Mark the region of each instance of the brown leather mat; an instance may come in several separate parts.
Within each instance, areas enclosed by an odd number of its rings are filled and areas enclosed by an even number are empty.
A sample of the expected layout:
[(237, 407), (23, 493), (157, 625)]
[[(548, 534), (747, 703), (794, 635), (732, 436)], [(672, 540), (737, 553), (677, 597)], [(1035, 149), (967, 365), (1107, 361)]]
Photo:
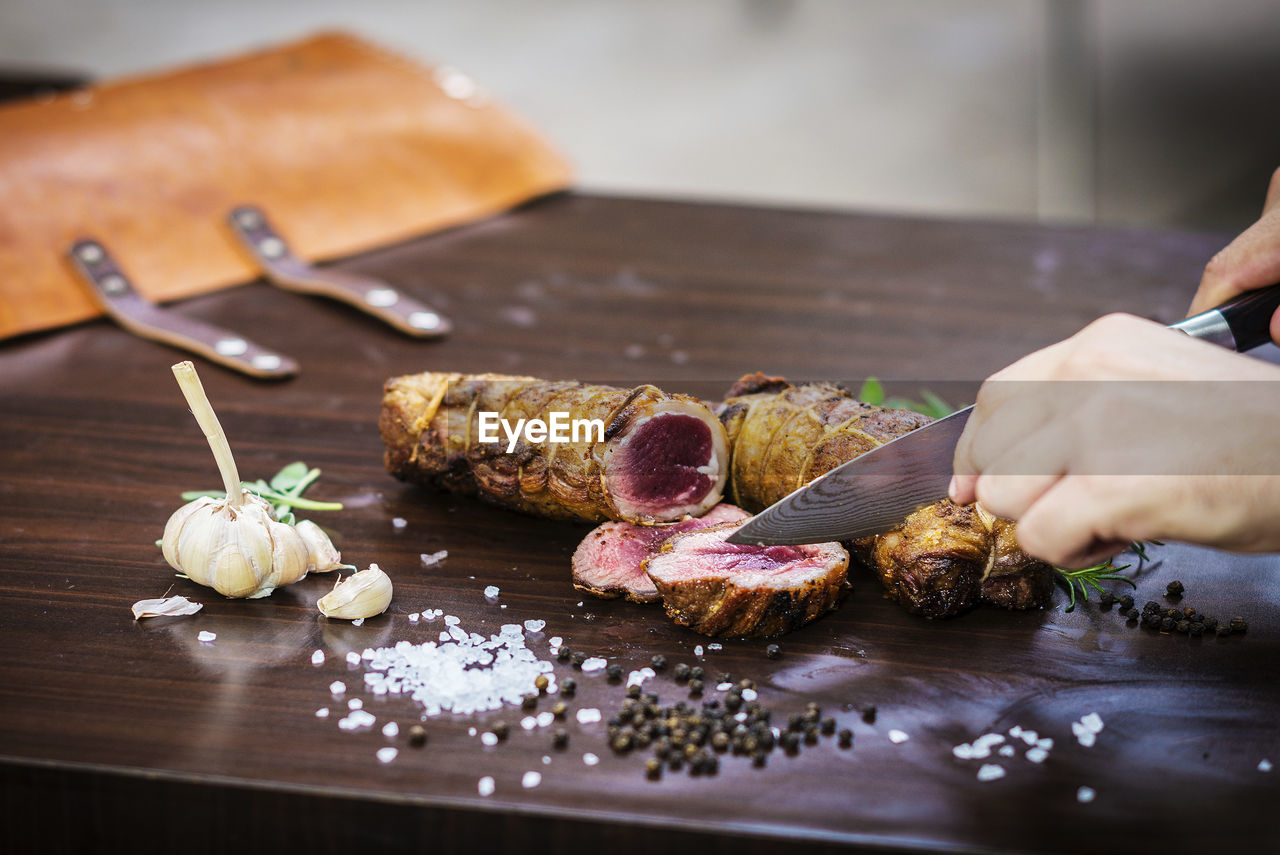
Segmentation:
[(455, 70), (422, 67), (347, 34), (331, 33), (223, 61), (103, 84), (69, 94), (0, 106), (0, 338), (81, 321), (103, 313), (65, 257), (73, 242), (86, 236), (102, 241), (127, 271), (139, 293), (156, 302), (177, 299), (253, 280), (258, 269), (228, 230), (226, 215), (237, 204), (252, 203), (267, 212), (298, 255), (310, 262), (339, 257), (489, 215), (569, 184), (568, 164), (545, 140)]

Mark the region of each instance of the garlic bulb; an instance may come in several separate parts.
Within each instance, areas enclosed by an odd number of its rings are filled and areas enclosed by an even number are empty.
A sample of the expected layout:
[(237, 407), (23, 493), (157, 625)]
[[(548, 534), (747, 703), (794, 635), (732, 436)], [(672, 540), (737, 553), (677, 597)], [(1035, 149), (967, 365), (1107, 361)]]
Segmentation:
[(262, 498), (241, 491), (239, 505), (227, 499), (200, 498), (177, 510), (167, 523), (162, 541), (163, 555), (170, 565), (196, 582), (211, 587), (226, 596), (236, 598), (255, 598), (269, 595), (275, 588), (295, 582), (307, 575), (310, 565), (308, 544), (293, 527), (275, 520), (271, 504)]
[(356, 620), (370, 617), (383, 613), (388, 607), (392, 599), (393, 587), (390, 579), (375, 563), (368, 568), (338, 581), (330, 592), (318, 601), (317, 606), (326, 617)]
[(227, 440), (191, 362), (183, 362), (171, 367), (196, 420), (206, 435), (226, 488), (226, 498), (202, 497), (174, 511), (166, 525), (161, 545), (165, 559), (176, 570), (200, 584), (209, 586), (228, 597), (265, 597), (277, 587), (300, 580), (311, 568), (313, 547), (325, 564), (338, 555), (319, 528), (304, 537), (294, 527), (276, 520), (272, 504), (243, 490)]

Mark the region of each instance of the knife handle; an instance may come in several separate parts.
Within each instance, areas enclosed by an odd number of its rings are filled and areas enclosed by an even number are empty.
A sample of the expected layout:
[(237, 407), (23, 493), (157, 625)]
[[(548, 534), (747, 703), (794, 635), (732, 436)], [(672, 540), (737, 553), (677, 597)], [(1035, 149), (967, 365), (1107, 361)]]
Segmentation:
[(1246, 351), (1270, 341), (1270, 323), (1280, 305), (1280, 284), (1249, 291), (1214, 308), (1172, 325), (1171, 329), (1179, 330), (1197, 338), (1240, 352)]

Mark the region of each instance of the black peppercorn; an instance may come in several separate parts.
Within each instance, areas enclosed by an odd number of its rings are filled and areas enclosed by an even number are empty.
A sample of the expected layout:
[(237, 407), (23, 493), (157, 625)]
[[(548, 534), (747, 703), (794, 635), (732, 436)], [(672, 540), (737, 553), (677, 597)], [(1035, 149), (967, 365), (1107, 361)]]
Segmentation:
[(531, 710), (536, 707), (538, 699), (538, 695), (535, 693), (524, 694), (522, 701), (522, 708), (526, 710)]
[(1157, 612), (1161, 610), (1160, 605), (1155, 601), (1148, 601), (1143, 608), (1144, 613), (1153, 612)]
[(562, 728), (558, 728), (553, 733), (553, 746), (558, 749), (564, 748), (568, 745), (569, 739), (569, 735), (568, 731)]
[(421, 747), (426, 744), (428, 737), (426, 729), (422, 725), (416, 724), (408, 728), (408, 740), (410, 745), (414, 747)]
[(1181, 581), (1176, 580), (1169, 583), (1166, 588), (1166, 595), (1172, 597), (1180, 596), (1184, 593), (1185, 587)]
[(849, 729), (846, 728), (841, 730), (838, 735), (838, 743), (841, 748), (848, 748), (852, 746), (853, 740), (853, 732)]
[(651, 659), (651, 667), (656, 671), (661, 671), (666, 669), (667, 665), (667, 658), (660, 654), (656, 654)]
[(1217, 617), (1207, 617), (1203, 619), (1205, 630), (1209, 632), (1215, 632), (1219, 624)]
[(1120, 598), (1120, 602), (1121, 606), (1126, 609), (1133, 609), (1135, 604), (1134, 599), (1131, 595), (1126, 595)]
[(684, 682), (690, 679), (691, 673), (690, 667), (684, 663), (678, 663), (673, 670), (673, 678), (678, 682)]
[(1236, 616), (1231, 619), (1229, 624), (1232, 631), (1238, 633), (1245, 633), (1247, 630), (1247, 621), (1241, 616)]
[(1103, 607), (1109, 607), (1114, 604), (1116, 598), (1112, 592), (1108, 591), (1104, 591), (1099, 598), (1100, 605)]
[(1206, 628), (1203, 622), (1190, 622), (1189, 631), (1190, 635), (1197, 637), (1202, 636)]
[(1173, 618), (1169, 617), (1164, 617), (1160, 622), (1159, 627), (1162, 632), (1169, 632), (1173, 630), (1174, 624)]
[(550, 683), (549, 679), (546, 674), (539, 674), (535, 679), (534, 684), (536, 689), (541, 693), (545, 693)]
[(728, 683), (732, 681), (731, 675), (727, 672), (724, 672), (719, 675), (717, 679), (717, 683), (723, 684), (724, 683)]
[(702, 679), (695, 678), (688, 681), (688, 688), (691, 695), (696, 696), (701, 695), (704, 689), (704, 684)]
[(870, 706), (862, 711), (862, 720), (869, 724), (874, 724), (877, 716), (877, 708), (874, 706)]
[(651, 779), (657, 779), (661, 777), (663, 765), (659, 759), (655, 758), (651, 758), (645, 761), (645, 768), (646, 776)]
[(765, 767), (767, 763), (767, 754), (761, 751), (755, 753), (752, 758), (753, 767), (761, 768)]
[(731, 690), (724, 698), (724, 704), (726, 709), (730, 712), (737, 712), (743, 703), (741, 695)]
[(1185, 633), (1189, 632), (1190, 626), (1190, 621), (1184, 619), (1175, 623), (1175, 628), (1177, 632), (1185, 634)]
[(1220, 624), (1216, 629), (1216, 634), (1220, 637), (1224, 637), (1228, 636), (1233, 632), (1229, 624)]
[(628, 698), (633, 699), (639, 699), (641, 692), (640, 684), (632, 684), (627, 687), (626, 693)]
[(821, 732), (825, 735), (831, 735), (835, 733), (836, 729), (836, 722), (834, 718), (829, 717), (821, 721)]
[(777, 659), (782, 651), (779, 644), (770, 644), (765, 649), (766, 657), (770, 659)]
[(551, 710), (553, 715), (557, 719), (564, 719), (567, 712), (567, 705), (562, 701), (556, 703)]
[(573, 697), (576, 692), (576, 681), (572, 678), (565, 678), (560, 685), (560, 694), (566, 697)]
[(490, 731), (500, 740), (505, 740), (509, 734), (509, 727), (503, 720), (495, 723), (491, 726)]
[(571, 663), (574, 668), (580, 669), (587, 658), (585, 654), (580, 652), (573, 652), (570, 658)]
[(611, 663), (605, 669), (607, 678), (611, 681), (614, 682), (621, 680), (622, 676), (622, 667), (617, 663)]
[(712, 736), (711, 743), (713, 749), (720, 752), (727, 750), (730, 744), (730, 739), (728, 734), (720, 730)]
[(557, 653), (557, 659), (561, 662), (567, 662), (571, 658), (572, 650), (567, 646), (561, 646)]
[(690, 670), (689, 675), (691, 679), (703, 679), (705, 675), (704, 670), (701, 666), (693, 666)]
[(624, 732), (618, 734), (612, 739), (611, 746), (614, 751), (620, 753), (625, 753), (631, 750), (632, 746), (632, 737), (630, 733)]

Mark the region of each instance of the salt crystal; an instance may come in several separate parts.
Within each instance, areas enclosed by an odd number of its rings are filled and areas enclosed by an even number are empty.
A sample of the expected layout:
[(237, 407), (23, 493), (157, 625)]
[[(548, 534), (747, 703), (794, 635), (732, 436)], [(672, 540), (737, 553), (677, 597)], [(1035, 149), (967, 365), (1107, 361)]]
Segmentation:
[(1036, 747), (1047, 751), (1052, 749), (1054, 745), (1054, 740), (1049, 737), (1043, 737), (1036, 741)]
[(395, 529), (399, 530), (403, 529), (407, 526), (407, 522), (404, 518), (396, 517), (392, 519), (392, 524)]
[(353, 698), (348, 701), (348, 708), (352, 710), (361, 709), (363, 705), (362, 699), (357, 698)]
[(1088, 803), (1093, 801), (1096, 796), (1096, 791), (1092, 788), (1085, 786), (1081, 786), (1077, 792), (1077, 801), (1081, 803)]
[(585, 765), (592, 766), (597, 765), (600, 759), (594, 754), (589, 752), (583, 754), (583, 761)]
[(451, 640), (451, 634), (447, 631), (442, 631), (439, 633), (438, 640), (441, 642), (446, 642)]
[(1035, 745), (1039, 738), (1037, 731), (1032, 730), (1027, 730), (1022, 733), (1021, 736), (1022, 741), (1028, 745)]
[(712, 651), (719, 651), (723, 649), (723, 645), (719, 643), (709, 643), (707, 646), (707, 650)]
[(1072, 722), (1072, 732), (1081, 746), (1090, 747), (1096, 743), (1096, 732), (1092, 730), (1082, 722)]
[(1048, 753), (1044, 748), (1035, 747), (1028, 750), (1025, 755), (1025, 759), (1036, 764), (1042, 763), (1048, 757)]
[(318, 649), (313, 652), (311, 659), (312, 664), (318, 666), (323, 664), (325, 660), (325, 655), (323, 650)]
[(478, 731), (475, 727), (468, 727), (468, 735), (472, 737), (476, 735)]
[(983, 734), (972, 742), (976, 749), (989, 749), (1006, 741), (1004, 735), (995, 732)]
[(601, 714), (599, 709), (595, 708), (579, 708), (576, 713), (576, 718), (579, 723), (585, 724), (597, 722), (601, 720)]
[(1274, 765), (1266, 758), (1260, 760), (1257, 766), (1257, 770), (1264, 773), (1272, 771)]
[(725, 682), (717, 684), (716, 689), (719, 691), (726, 691), (732, 688), (734, 684), (730, 682)]
[(891, 742), (895, 744), (900, 744), (908, 741), (909, 735), (903, 731), (897, 729), (893, 729), (888, 732), (888, 737)]
[(486, 746), (493, 746), (497, 744), (499, 740), (498, 736), (491, 732), (485, 732), (481, 734), (481, 741)]
[(496, 599), (500, 593), (500, 589), (496, 586), (490, 585), (483, 589), (483, 594), (486, 599)]
[(742, 700), (748, 702), (756, 700), (758, 696), (757, 692), (752, 689), (744, 689), (741, 693)]
[(408, 621), (415, 623), (419, 621), (420, 615), (417, 611), (408, 615)]
[(522, 787), (527, 789), (536, 787), (541, 783), (542, 777), (541, 773), (536, 771), (527, 771), (522, 778)]
[(199, 642), (213, 642), (216, 638), (216, 633), (209, 631), (200, 631), (197, 637)]
[(546, 624), (545, 620), (530, 619), (524, 622), (524, 629), (532, 633), (540, 632), (545, 628)]
[(326, 718), (330, 715), (330, 711), (327, 707), (323, 707), (316, 710), (315, 715), (318, 718)]
[(1011, 757), (1015, 755), (1016, 751), (1013, 745), (1006, 745), (999, 749), (998, 754), (1004, 757)]
[(525, 716), (520, 723), (522, 728), (527, 731), (534, 729), (537, 725), (537, 719), (533, 716)]
[(702, 657), (704, 654), (704, 649), (702, 645), (696, 645), (693, 652), (696, 657)]
[(562, 637), (558, 636), (554, 636), (549, 639), (549, 645), (554, 648), (557, 648), (563, 645), (563, 641)]
[(480, 796), (485, 797), (492, 795), (495, 789), (495, 783), (492, 777), (486, 776), (479, 779), (477, 788)]
[(543, 755), (542, 760), (543, 765), (550, 765), (551, 761), (551, 757), (548, 755)]
[(389, 739), (394, 738), (399, 734), (399, 726), (394, 722), (389, 722), (381, 730), (383, 736)]
[(358, 618), (353, 620), (352, 621), (352, 626), (362, 626), (366, 618)]
[(505, 609), (508, 607), (507, 604), (503, 603), (504, 604), (499, 604), (499, 606), (501, 609)]
[(1092, 747), (1096, 742), (1096, 734), (1089, 732), (1084, 732), (1078, 739), (1079, 744), (1084, 747)]
[(390, 763), (395, 759), (398, 754), (398, 749), (394, 747), (388, 746), (379, 749), (376, 753), (377, 759), (384, 764)]
[(352, 651), (347, 653), (345, 658), (349, 665), (358, 665), (361, 661), (361, 656), (354, 651)]
[(351, 711), (345, 718), (341, 719), (338, 723), (340, 729), (350, 731), (354, 731), (366, 728), (371, 727), (376, 723), (376, 717), (366, 711), (359, 709)]
[(420, 558), (421, 562), (424, 567), (430, 567), (440, 564), (448, 555), (447, 550), (442, 550), (428, 554), (420, 554)]
[(584, 603), (583, 601), (579, 601), (576, 605), (577, 607), (581, 607), (585, 604)]
[(984, 764), (979, 770), (977, 774), (977, 779), (984, 782), (996, 780), (1005, 776), (1006, 772), (1002, 766), (995, 764)]
[(1104, 728), (1104, 724), (1100, 716), (1095, 712), (1091, 712), (1081, 718), (1080, 723), (1090, 731), (1096, 734), (1101, 732)]
[(554, 714), (548, 711), (543, 711), (538, 714), (536, 718), (538, 727), (546, 727), (550, 725), (554, 719)]
[(457, 616), (451, 615), (447, 615), (443, 618), (446, 625), (452, 627), (460, 624), (460, 620)]
[(963, 743), (953, 747), (952, 752), (956, 758), (966, 760), (974, 758), (973, 746), (968, 743)]
[(333, 695), (343, 695), (346, 690), (346, 685), (340, 681), (335, 681), (330, 684), (329, 689)]
[(1023, 729), (1019, 725), (1015, 725), (1008, 730), (1008, 735), (1014, 738), (1019, 738), (1021, 735)]

